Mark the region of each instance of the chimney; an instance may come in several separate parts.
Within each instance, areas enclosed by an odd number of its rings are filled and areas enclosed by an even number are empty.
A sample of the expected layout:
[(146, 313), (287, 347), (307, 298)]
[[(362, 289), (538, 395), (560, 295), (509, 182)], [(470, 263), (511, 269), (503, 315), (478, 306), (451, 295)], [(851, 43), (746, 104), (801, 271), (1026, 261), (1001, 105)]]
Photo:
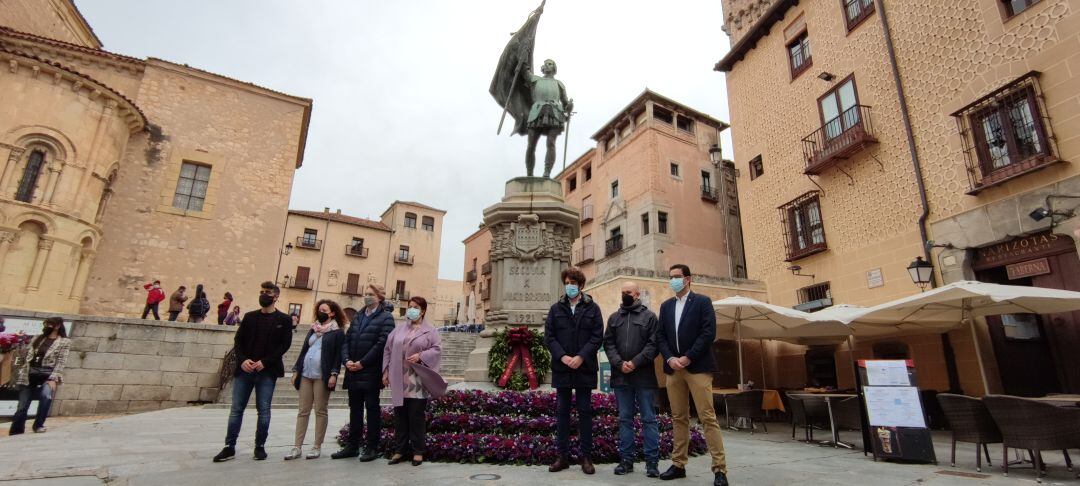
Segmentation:
[(327, 214), (330, 212), (330, 208), (328, 207), (324, 207), (324, 213), (328, 213)]
[(340, 215), (341, 214), (341, 210), (340, 208), (336, 210), (336, 214)]

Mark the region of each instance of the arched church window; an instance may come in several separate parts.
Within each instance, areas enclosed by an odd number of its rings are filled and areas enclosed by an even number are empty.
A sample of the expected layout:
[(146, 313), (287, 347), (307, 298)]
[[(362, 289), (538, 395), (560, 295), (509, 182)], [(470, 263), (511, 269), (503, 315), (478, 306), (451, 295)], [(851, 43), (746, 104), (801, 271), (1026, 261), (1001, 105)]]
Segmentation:
[(38, 180), (45, 162), (45, 153), (39, 150), (35, 150), (30, 154), (16, 193), (16, 200), (31, 203), (37, 184)]

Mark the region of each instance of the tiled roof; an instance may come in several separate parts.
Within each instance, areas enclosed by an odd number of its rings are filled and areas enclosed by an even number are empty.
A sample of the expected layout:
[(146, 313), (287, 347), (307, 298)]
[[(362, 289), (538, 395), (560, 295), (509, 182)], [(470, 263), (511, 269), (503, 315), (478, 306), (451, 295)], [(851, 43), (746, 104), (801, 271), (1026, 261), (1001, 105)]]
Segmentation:
[(96, 49), (62, 41), (15, 30), (7, 27), (0, 26), (0, 34), (17, 38), (49, 45), (56, 47), (73, 50), (93, 55), (110, 58), (116, 60), (136, 64), (144, 64), (143, 60), (111, 52), (100, 49)]
[(446, 211), (413, 201), (396, 200), (394, 204), (404, 204), (422, 208), (439, 212), (446, 213)]
[(391, 231), (391, 228), (381, 222), (347, 215), (334, 212), (332, 213), (317, 211), (298, 210), (290, 209), (288, 212), (292, 214), (321, 219), (325, 219), (329, 216), (330, 221), (359, 226), (384, 231)]
[(599, 129), (592, 137), (593, 140), (599, 141), (608, 131), (613, 129), (616, 124), (625, 121), (628, 115), (633, 110), (644, 104), (645, 101), (651, 99), (655, 101), (659, 101), (668, 106), (680, 110), (717, 129), (722, 130), (729, 128), (728, 124), (702, 112), (696, 110), (686, 105), (646, 88), (646, 89)]
[(145, 115), (135, 102), (125, 96), (107, 85), (95, 79), (90, 76), (69, 68), (57, 62), (40, 58), (34, 55), (7, 48), (0, 46), (0, 52), (5, 52), (12, 55), (26, 58), (52, 66), (84, 79), (108, 91), (117, 97), (128, 103), (139, 116), (144, 127), (148, 123)]

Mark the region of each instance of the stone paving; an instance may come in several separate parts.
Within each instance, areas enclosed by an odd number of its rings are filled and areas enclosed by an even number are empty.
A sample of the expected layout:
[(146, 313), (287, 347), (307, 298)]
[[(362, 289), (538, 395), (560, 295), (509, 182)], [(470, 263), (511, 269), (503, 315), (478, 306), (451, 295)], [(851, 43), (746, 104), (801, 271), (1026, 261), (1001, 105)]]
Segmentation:
[[(55, 421), (47, 433), (0, 438), (0, 485), (46, 485), (69, 486), (96, 485), (239, 485), (243, 486), (298, 485), (496, 484), (500, 485), (571, 484), (583, 486), (598, 484), (660, 484), (658, 480), (646, 478), (640, 466), (632, 476), (613, 476), (612, 465), (600, 465), (595, 476), (585, 476), (576, 468), (551, 475), (544, 467), (474, 465), (427, 463), (417, 468), (405, 463), (389, 467), (383, 460), (364, 464), (351, 460), (330, 460), (328, 454), (338, 448), (328, 436), (323, 459), (282, 461), (293, 439), (294, 412), (274, 409), (268, 451), (271, 457), (262, 463), (251, 459), (255, 419), (253, 410), (246, 415), (236, 460), (215, 465), (210, 458), (221, 449), (228, 410), (181, 408), (87, 421)], [(800, 484), (823, 485), (1010, 485), (1035, 483), (1032, 469), (1017, 469), (1006, 479), (997, 468), (984, 468), (984, 475), (974, 475), (974, 447), (960, 443), (957, 468), (948, 467), (948, 444), (943, 435), (935, 436), (940, 465), (922, 465), (875, 462), (858, 452), (792, 442), (789, 429), (776, 422), (769, 434), (726, 431), (724, 435), (733, 485), (779, 485)], [(1043, 484), (1080, 484), (1064, 466), (1061, 453), (1044, 453), (1051, 470)], [(711, 484), (707, 457), (692, 458), (688, 468), (690, 478), (669, 484)], [(336, 431), (348, 418), (345, 410), (330, 410), (331, 431)], [(997, 467), (1001, 449), (991, 445), (991, 457)], [(469, 479), (478, 474), (499, 475), (497, 480)], [(855, 434), (848, 432), (843, 437), (850, 440)]]

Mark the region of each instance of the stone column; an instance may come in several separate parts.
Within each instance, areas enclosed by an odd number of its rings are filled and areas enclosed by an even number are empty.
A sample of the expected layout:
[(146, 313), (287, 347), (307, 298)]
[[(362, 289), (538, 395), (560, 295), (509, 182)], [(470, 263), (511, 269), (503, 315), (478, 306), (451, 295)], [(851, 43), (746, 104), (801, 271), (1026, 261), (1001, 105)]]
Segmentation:
[(17, 236), (16, 233), (9, 231), (0, 231), (0, 275), (2, 272), (6, 258), (11, 246), (15, 241)]
[(41, 201), (44, 205), (51, 205), (55, 194), (55, 190), (59, 180), (63, 167), (63, 163), (60, 161), (54, 161), (47, 166), (49, 172), (45, 188)]
[(78, 265), (78, 269), (69, 295), (69, 299), (74, 300), (80, 300), (85, 290), (89, 271), (96, 253), (93, 249), (85, 248), (81, 250), (81, 257)]
[(4, 193), (5, 196), (11, 196), (7, 191), (13, 175), (20, 159), (25, 152), (25, 149), (21, 148), (12, 148), (9, 153), (8, 159), (3, 171), (0, 175), (0, 192)]
[(33, 267), (26, 288), (27, 291), (37, 291), (39, 287), (50, 252), (54, 242), (52, 240), (40, 239), (38, 242), (38, 250), (34, 260)]

